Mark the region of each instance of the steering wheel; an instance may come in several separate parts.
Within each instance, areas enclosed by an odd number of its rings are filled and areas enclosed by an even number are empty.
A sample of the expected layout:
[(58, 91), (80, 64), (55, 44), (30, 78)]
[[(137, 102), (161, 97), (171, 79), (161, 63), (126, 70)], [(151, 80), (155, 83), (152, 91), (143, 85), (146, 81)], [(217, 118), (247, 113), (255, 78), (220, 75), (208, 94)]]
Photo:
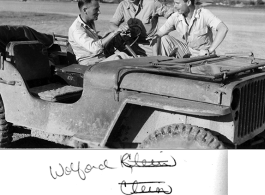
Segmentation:
[(132, 24), (134, 25), (129, 25), (129, 31), (126, 33), (131, 35), (129, 36), (133, 39), (135, 40), (129, 45), (132, 46), (136, 43), (140, 36), (142, 31), (142, 27), (141, 26), (137, 24)]
[(124, 34), (126, 35), (130, 35), (131, 38), (134, 38), (134, 41), (130, 44), (128, 44), (126, 40), (120, 35), (119, 35), (124, 42), (125, 49), (135, 58), (137, 58), (138, 57), (134, 51), (133, 51), (131, 47), (136, 43), (139, 38), (141, 34), (142, 30), (141, 26), (137, 24), (135, 24), (128, 26), (130, 27), (128, 31)]

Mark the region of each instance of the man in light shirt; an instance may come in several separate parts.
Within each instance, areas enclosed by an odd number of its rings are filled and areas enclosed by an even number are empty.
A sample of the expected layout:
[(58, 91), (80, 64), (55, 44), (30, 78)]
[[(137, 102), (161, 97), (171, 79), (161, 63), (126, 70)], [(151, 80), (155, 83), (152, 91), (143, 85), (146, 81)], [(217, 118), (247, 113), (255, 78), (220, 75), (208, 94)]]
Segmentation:
[[(132, 27), (135, 26), (136, 25), (141, 28), (141, 33), (136, 43), (132, 46), (136, 54), (144, 56), (152, 56), (153, 52), (149, 42), (146, 38), (153, 35), (157, 31), (158, 27), (158, 20), (160, 16), (167, 18), (174, 12), (173, 8), (168, 7), (164, 5), (157, 0), (122, 0), (119, 4), (110, 22), (110, 27), (113, 31), (124, 25), (128, 25)], [(132, 33), (131, 37), (123, 37), (130, 43), (134, 42), (137, 37), (134, 37), (135, 31), (134, 33), (132, 28)]]
[[(152, 38), (151, 44), (156, 46), (157, 49), (155, 50), (154, 55), (173, 56), (175, 55), (177, 58), (190, 57), (209, 55), (215, 53), (216, 48), (221, 44), (225, 37), (228, 31), (227, 26), (219, 19), (211, 13), (208, 9), (195, 7), (195, 0), (174, 0), (174, 6), (178, 12), (171, 15), (164, 24)], [(178, 40), (178, 39), (167, 34), (172, 31), (175, 30), (182, 36), (182, 40)], [(212, 30), (216, 30), (216, 34), (214, 40)]]
[(68, 36), (68, 40), (72, 48), (77, 60), (80, 65), (92, 65), (99, 62), (129, 58), (126, 54), (122, 52), (115, 54), (109, 56), (108, 51), (111, 50), (115, 51), (111, 47), (110, 43), (113, 38), (121, 32), (126, 32), (129, 28), (128, 26), (123, 26), (110, 33), (104, 37), (99, 36), (96, 30), (94, 21), (98, 19), (100, 12), (99, 8), (100, 8), (98, 0), (78, 0), (78, 5), (80, 12), (80, 14), (77, 18), (73, 23), (69, 29)]

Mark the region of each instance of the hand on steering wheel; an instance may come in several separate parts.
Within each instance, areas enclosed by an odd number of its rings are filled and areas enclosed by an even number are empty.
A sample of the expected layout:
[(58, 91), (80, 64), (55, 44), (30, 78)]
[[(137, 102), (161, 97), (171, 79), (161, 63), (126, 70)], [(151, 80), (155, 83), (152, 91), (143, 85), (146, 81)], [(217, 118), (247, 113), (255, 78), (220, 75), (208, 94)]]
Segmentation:
[(126, 25), (122, 24), (122, 26), (121, 24), (117, 30), (116, 29), (117, 34), (119, 32), (120, 33), (124, 33), (128, 32), (130, 28), (128, 27), (130, 26)]

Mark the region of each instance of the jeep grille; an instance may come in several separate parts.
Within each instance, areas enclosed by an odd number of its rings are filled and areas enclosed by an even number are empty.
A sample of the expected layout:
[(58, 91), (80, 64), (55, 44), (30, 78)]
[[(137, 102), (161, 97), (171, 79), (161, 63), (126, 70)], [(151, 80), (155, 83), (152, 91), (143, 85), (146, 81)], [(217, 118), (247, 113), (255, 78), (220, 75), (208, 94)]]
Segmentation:
[(240, 91), (241, 91), (240, 108), (238, 126), (238, 137), (241, 138), (248, 135), (262, 127), (265, 121), (265, 79), (264, 78), (257, 80), (248, 82), (247, 84), (242, 87)]

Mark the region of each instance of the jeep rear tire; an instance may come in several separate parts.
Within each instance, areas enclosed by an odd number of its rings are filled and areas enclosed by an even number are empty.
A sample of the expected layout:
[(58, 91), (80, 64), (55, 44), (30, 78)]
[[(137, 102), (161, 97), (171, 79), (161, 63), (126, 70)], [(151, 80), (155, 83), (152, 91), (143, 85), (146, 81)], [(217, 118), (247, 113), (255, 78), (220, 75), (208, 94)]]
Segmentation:
[(11, 143), (12, 139), (12, 135), (11, 131), (9, 127), (10, 127), (10, 125), (5, 119), (5, 113), (4, 106), (1, 96), (0, 97), (0, 148), (6, 147)]
[(173, 124), (161, 128), (157, 130), (153, 133), (148, 136), (138, 147), (140, 149), (225, 149), (224, 145), (214, 136), (208, 131), (203, 128), (186, 124)]

